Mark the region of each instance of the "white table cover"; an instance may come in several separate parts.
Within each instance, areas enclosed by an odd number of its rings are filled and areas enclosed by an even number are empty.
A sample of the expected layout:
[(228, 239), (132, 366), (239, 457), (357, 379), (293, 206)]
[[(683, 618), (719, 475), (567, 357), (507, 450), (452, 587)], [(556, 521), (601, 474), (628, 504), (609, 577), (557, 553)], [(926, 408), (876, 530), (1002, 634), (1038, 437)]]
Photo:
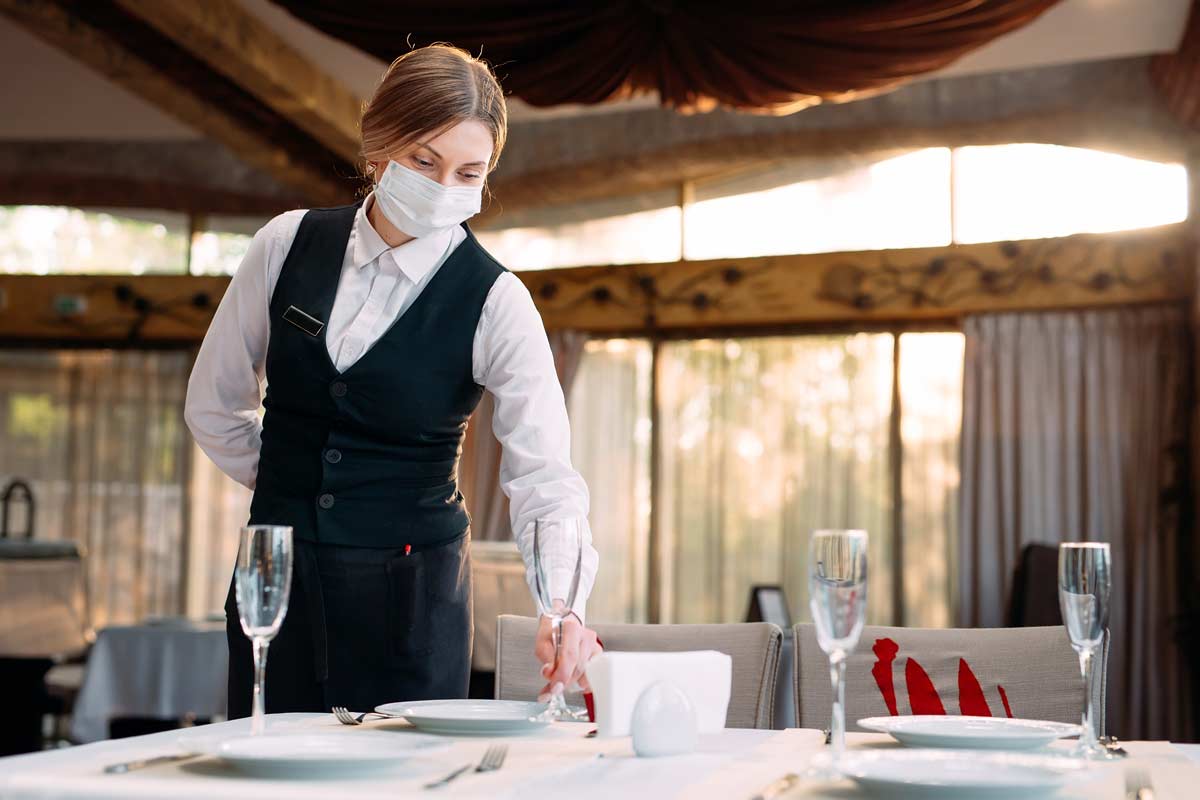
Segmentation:
[(228, 652), (223, 623), (202, 623), (179, 619), (144, 625), (102, 628), (89, 656), (82, 685), (73, 710), (71, 736), (77, 742), (93, 742), (107, 738), (109, 718), (121, 716), (138, 716), (171, 719), (193, 714), (204, 719), (226, 715)]
[[(560, 722), (539, 735), (504, 739), (511, 748), (503, 769), (493, 773), (466, 775), (442, 795), (492, 800), (540, 798), (589, 798), (720, 800), (747, 798), (782, 774), (802, 769), (811, 757), (825, 749), (819, 731), (794, 729), (784, 731), (730, 730), (702, 737), (698, 753), (654, 760), (634, 758), (628, 739), (585, 739), (586, 725)], [(178, 751), (178, 742), (201, 736), (230, 735), (247, 731), (247, 720), (236, 721), (37, 754), (0, 759), (0, 798), (220, 798), (224, 800), (275, 798), (348, 798), (434, 796), (421, 790), (421, 785), (467, 762), (476, 762), (495, 739), (453, 739), (451, 748), (392, 774), (347, 780), (262, 780), (243, 777), (207, 757), (184, 763), (152, 767), (122, 775), (103, 775), (104, 765)], [(1193, 798), (1200, 783), (1200, 754), (1164, 742), (1127, 743), (1130, 752), (1150, 768), (1159, 800)], [(354, 728), (338, 725), (330, 715), (284, 714), (270, 716), (270, 728), (322, 730), (351, 738), (363, 729), (389, 730), (402, 737), (411, 729), (401, 721), (382, 721)], [(1058, 797), (1075, 799), (1123, 800), (1122, 760), (1098, 767), (1093, 780)], [(787, 797), (851, 798), (860, 796), (849, 783), (820, 786), (805, 784)], [(889, 738), (874, 734), (852, 734), (849, 738), (852, 747), (892, 747)]]

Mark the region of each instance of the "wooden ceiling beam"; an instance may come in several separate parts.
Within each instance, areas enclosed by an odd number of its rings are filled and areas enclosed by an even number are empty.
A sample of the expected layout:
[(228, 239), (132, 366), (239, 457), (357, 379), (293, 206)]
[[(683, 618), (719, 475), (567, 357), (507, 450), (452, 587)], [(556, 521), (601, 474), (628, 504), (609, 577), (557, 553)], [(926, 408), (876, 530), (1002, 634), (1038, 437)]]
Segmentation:
[(115, 0), (116, 4), (255, 96), (269, 107), (293, 122), (346, 161), (357, 163), (360, 149), (359, 124), (362, 100), (298, 51), (288, 42), (233, 0)]
[(9, 140), (0, 142), (0, 205), (62, 205), (84, 207), (154, 209), (201, 214), (270, 215), (305, 205), (304, 194), (281, 185), (263, 172), (245, 164), (224, 147), (212, 141)]
[(167, 40), (155, 40), (158, 34), (111, 4), (57, 0), (0, 0), (0, 11), (31, 33), (229, 148), (238, 157), (304, 194), (312, 205), (333, 205), (346, 202), (353, 196), (352, 169), (340, 156), (307, 139), (307, 135), (256, 108), (259, 102)]

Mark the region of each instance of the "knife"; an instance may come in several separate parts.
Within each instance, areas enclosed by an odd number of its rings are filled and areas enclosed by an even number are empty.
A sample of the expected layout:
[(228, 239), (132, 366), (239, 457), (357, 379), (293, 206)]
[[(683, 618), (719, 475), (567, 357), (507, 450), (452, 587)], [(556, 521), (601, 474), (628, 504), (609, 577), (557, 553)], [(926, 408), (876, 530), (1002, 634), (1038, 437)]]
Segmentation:
[(123, 762), (106, 766), (103, 771), (107, 774), (121, 774), (151, 766), (187, 760), (199, 757), (198, 753), (184, 753), (180, 754), (167, 755), (144, 759)]
[(771, 800), (785, 793), (795, 786), (801, 779), (799, 775), (795, 773), (788, 773), (767, 786), (754, 795), (750, 800)]

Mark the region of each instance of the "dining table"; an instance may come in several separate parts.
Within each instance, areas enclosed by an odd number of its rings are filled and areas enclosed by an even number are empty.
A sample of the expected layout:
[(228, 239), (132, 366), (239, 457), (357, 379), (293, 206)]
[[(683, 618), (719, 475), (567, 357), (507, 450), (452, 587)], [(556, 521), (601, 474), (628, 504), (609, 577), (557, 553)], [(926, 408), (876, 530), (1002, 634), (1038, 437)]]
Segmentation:
[[(795, 728), (783, 730), (729, 729), (700, 737), (695, 749), (685, 754), (652, 758), (637, 757), (630, 738), (590, 738), (588, 723), (557, 722), (533, 734), (503, 737), (446, 737), (444, 749), (398, 763), (392, 772), (322, 778), (309, 775), (268, 779), (244, 776), (210, 755), (154, 765), (121, 774), (106, 774), (106, 765), (192, 751), (205, 736), (208, 742), (249, 732), (248, 720), (239, 720), (0, 759), (0, 798), (220, 798), (224, 800), (275, 798), (455, 797), (493, 800), (561, 797), (582, 800), (590, 798), (721, 800), (749, 800), (784, 775), (802, 773), (813, 759), (828, 750), (822, 731)], [(1159, 742), (1123, 742), (1128, 757), (1090, 766), (1085, 776), (1053, 796), (1075, 800), (1123, 800), (1125, 770), (1135, 764), (1152, 777), (1156, 800), (1195, 798), (1200, 781), (1200, 746)], [(324, 732), (351, 741), (366, 731), (383, 731), (398, 737), (414, 736), (414, 729), (402, 719), (375, 720), (356, 726), (341, 725), (331, 714), (268, 714), (266, 736)], [(800, 780), (779, 798), (866, 798), (850, 781)], [(428, 789), (424, 786), (460, 766), (478, 763), (490, 745), (507, 744), (507, 755), (501, 769), (483, 773), (469, 772), (445, 788)], [(849, 752), (899, 747), (883, 734), (851, 733), (846, 736)]]

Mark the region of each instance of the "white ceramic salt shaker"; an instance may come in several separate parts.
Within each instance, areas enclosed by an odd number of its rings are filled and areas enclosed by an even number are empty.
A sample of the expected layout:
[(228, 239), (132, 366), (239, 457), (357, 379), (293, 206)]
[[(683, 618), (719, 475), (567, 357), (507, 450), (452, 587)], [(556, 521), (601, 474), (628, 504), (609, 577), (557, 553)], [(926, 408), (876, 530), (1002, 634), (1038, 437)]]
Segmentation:
[(635, 753), (640, 757), (655, 757), (681, 754), (694, 751), (698, 740), (698, 724), (694, 707), (688, 695), (674, 683), (667, 681), (658, 681), (645, 688), (634, 705), (631, 721), (632, 742)]

